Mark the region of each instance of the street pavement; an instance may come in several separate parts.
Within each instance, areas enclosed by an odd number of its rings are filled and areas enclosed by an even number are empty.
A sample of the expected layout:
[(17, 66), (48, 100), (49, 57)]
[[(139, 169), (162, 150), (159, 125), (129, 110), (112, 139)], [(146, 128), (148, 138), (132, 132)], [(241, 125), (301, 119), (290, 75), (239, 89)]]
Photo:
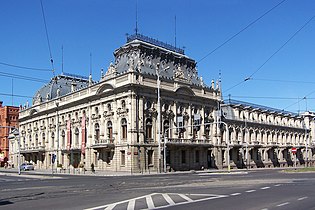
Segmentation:
[(314, 192), (315, 182), (315, 173), (284, 173), (277, 169), (264, 169), (262, 170), (241, 170), (228, 173), (221, 171), (202, 171), (165, 173), (136, 174), (124, 173), (118, 174), (104, 173), (67, 175), (63, 174), (51, 174), (51, 171), (22, 172), (19, 176), (15, 170), (0, 170), (0, 209), (98, 209), (213, 209), (257, 209), (261, 210), (276, 209), (315, 209)]

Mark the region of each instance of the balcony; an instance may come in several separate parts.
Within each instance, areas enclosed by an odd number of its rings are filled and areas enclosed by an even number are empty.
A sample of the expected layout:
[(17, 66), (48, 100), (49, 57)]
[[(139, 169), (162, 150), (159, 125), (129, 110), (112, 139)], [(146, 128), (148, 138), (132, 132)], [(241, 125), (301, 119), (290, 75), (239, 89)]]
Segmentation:
[(24, 146), (26, 147), (22, 147), (20, 150), (21, 155), (22, 154), (31, 153), (36, 153), (45, 152), (45, 146), (32, 146), (28, 147), (30, 146)]
[(114, 138), (110, 138), (108, 139), (104, 139), (94, 140), (94, 142), (91, 146), (91, 148), (96, 149), (109, 148), (113, 148), (115, 147), (114, 142)]
[(250, 145), (255, 147), (262, 146), (259, 141), (252, 141), (251, 140)]
[(211, 146), (213, 145), (211, 140), (209, 139), (182, 139), (174, 138), (170, 138), (167, 140), (167, 144), (176, 145), (181, 146), (179, 145), (193, 146), (200, 145), (207, 146)]

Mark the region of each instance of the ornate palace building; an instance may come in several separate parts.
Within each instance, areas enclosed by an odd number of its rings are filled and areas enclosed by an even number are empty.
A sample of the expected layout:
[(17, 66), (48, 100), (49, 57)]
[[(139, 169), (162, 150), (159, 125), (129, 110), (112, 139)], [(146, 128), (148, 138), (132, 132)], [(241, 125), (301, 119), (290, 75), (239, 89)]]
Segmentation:
[[(231, 167), (239, 168), (250, 167), (285, 167), (292, 166), (296, 163), (297, 166), (308, 164), (313, 166), (314, 150), (314, 113), (307, 112), (301, 115), (254, 104), (228, 100), (222, 107), (223, 120), (228, 124), (227, 135), (231, 145), (230, 152)], [(296, 148), (296, 157), (292, 152), (292, 148)]]
[[(166, 44), (139, 34), (127, 37), (127, 43), (114, 52), (115, 62), (109, 66), (104, 75), (102, 70), (100, 82), (93, 82), (91, 76), (87, 78), (74, 75), (63, 74), (55, 77), (35, 94), (32, 106), (20, 109), (20, 150), (23, 161), (31, 161), (35, 163), (36, 168), (51, 168), (52, 164), (67, 169), (83, 167), (89, 170), (92, 164), (98, 170), (141, 172), (146, 171), (163, 171), (163, 164), (167, 170), (187, 170), (209, 168), (225, 168), (230, 163), (234, 168), (253, 167), (290, 166), (294, 160), (291, 151), (291, 147), (298, 147), (299, 164), (304, 164), (307, 156), (312, 161), (313, 153), (312, 141), (313, 135), (313, 114), (298, 115), (241, 103), (223, 103), (219, 83), (212, 81), (208, 87), (198, 74), (195, 61), (184, 54), (183, 50)], [(16, 163), (17, 141), (12, 141), (12, 155)], [(56, 154), (56, 162), (51, 161)]]

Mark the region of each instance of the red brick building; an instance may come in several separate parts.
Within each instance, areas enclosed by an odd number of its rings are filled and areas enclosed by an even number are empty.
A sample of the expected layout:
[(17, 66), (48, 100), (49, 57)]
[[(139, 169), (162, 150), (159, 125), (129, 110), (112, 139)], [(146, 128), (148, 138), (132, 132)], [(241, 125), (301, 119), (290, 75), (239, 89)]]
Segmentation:
[(10, 132), (11, 129), (8, 127), (16, 127), (18, 126), (19, 108), (20, 107), (10, 106), (2, 106), (3, 102), (1, 100), (0, 102), (0, 166), (3, 167), (8, 160), (9, 154), (9, 143), (8, 136)]

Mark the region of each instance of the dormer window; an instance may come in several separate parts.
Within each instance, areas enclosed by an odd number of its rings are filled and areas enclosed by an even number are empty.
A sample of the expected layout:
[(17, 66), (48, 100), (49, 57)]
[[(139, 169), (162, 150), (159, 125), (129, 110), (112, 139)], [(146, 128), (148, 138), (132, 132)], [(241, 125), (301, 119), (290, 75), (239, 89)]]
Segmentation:
[(107, 110), (110, 111), (112, 110), (111, 104), (109, 102), (107, 105)]
[(126, 103), (124, 99), (123, 101), (122, 99), (121, 104), (122, 109), (125, 109), (126, 107)]

